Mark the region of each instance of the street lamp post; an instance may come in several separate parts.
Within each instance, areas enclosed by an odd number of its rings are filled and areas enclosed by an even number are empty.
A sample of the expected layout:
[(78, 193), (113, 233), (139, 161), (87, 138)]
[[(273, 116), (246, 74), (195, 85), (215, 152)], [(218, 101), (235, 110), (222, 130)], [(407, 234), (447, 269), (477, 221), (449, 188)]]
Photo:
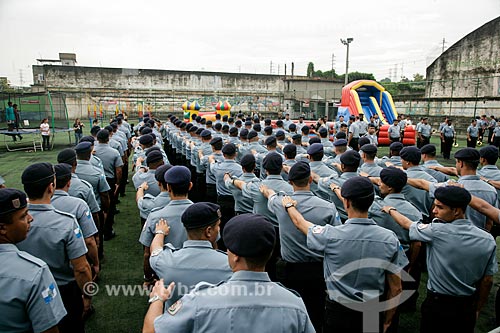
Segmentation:
[(345, 85), (347, 85), (348, 81), (348, 74), (349, 56), (349, 45), (353, 40), (353, 38), (347, 38), (346, 40), (342, 39), (340, 39), (341, 43), (347, 46), (346, 63), (345, 80)]

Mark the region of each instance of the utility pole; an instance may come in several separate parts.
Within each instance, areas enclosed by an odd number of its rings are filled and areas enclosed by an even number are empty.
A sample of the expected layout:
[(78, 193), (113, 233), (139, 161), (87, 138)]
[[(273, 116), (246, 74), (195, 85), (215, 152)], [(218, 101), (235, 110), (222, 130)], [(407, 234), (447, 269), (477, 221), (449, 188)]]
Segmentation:
[(395, 64), (394, 75), (394, 82), (398, 82), (401, 80), (398, 80), (398, 64)]
[(346, 45), (347, 49), (346, 56), (346, 63), (345, 80), (345, 85), (349, 84), (348, 83), (348, 74), (349, 56), (349, 45), (353, 40), (353, 38), (347, 38), (346, 40), (340, 39), (341, 43), (345, 45)]
[(23, 79), (23, 71), (24, 70), (20, 69), (19, 70), (20, 86), (22, 87), (24, 82)]
[(442, 53), (444, 53), (445, 49), (445, 42), (446, 44), (445, 38), (443, 38), (442, 43)]
[(331, 71), (332, 81), (334, 78), (334, 69), (335, 61), (335, 57), (334, 53), (332, 53), (331, 67)]

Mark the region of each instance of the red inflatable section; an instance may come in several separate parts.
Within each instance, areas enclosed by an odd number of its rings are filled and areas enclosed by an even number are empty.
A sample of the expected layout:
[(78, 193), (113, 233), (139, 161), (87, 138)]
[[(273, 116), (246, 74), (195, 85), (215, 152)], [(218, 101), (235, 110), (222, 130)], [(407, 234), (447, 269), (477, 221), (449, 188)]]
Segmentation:
[[(416, 143), (416, 134), (415, 126), (411, 125), (410, 125), (405, 128), (403, 140), (402, 141), (403, 145), (408, 146), (415, 145)], [(391, 142), (389, 138), (388, 131), (390, 125), (382, 125), (380, 128), (379, 132), (378, 143), (379, 146), (386, 146), (390, 145)]]

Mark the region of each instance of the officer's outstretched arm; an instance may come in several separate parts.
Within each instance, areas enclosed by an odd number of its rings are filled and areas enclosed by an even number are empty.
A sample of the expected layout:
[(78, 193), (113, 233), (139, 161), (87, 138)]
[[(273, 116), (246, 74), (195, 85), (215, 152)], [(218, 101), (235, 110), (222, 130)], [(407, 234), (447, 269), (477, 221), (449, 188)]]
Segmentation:
[(382, 209), (383, 212), (388, 214), (403, 228), (407, 230), (409, 230), (413, 222), (405, 216), (398, 212), (396, 208), (389, 206), (384, 206)]
[(301, 213), (297, 210), (295, 206), (297, 203), (292, 198), (288, 196), (284, 196), (282, 202), (290, 218), (296, 227), (298, 229), (307, 236), (308, 230), (311, 226), (314, 226), (314, 224), (304, 219), (304, 218)]
[(164, 280), (160, 279), (161, 280), (157, 281), (150, 295), (150, 306), (144, 320), (144, 323), (142, 331), (144, 333), (154, 333), (154, 323), (155, 319), (163, 314), (164, 302), (169, 298), (172, 293), (174, 286), (174, 282), (171, 282), (169, 286), (165, 289)]
[(500, 181), (496, 180), (489, 180), (488, 178), (487, 183), (489, 184), (496, 188), (496, 189), (500, 189)]
[(423, 179), (408, 178), (407, 183), (409, 185), (416, 188), (424, 190), (428, 192), (430, 187), (431, 182)]
[(484, 200), (480, 198), (473, 195), (471, 195), (472, 198), (470, 203), (469, 204), (472, 208), (478, 211), (482, 214), (486, 216), (495, 223), (500, 224), (500, 209), (494, 207)]

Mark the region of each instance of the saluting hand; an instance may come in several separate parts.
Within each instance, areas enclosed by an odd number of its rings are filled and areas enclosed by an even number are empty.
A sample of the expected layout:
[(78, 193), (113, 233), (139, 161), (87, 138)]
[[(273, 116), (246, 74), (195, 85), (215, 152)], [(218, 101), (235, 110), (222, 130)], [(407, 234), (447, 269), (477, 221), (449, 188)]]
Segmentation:
[(165, 288), (164, 279), (160, 279), (160, 280), (156, 282), (151, 292), (150, 297), (159, 296), (163, 302), (170, 298), (176, 283), (172, 282), (170, 283), (167, 288)]
[(168, 235), (170, 230), (170, 226), (169, 226), (167, 221), (165, 219), (161, 218), (156, 224), (155, 232), (162, 230), (165, 234), (166, 235)]
[(282, 203), (283, 207), (286, 207), (286, 205), (291, 203), (292, 204), (297, 205), (297, 201), (292, 199), (290, 196), (286, 195), (285, 195), (282, 200)]
[(229, 180), (230, 178), (231, 180), (231, 177), (229, 173), (225, 173), (224, 176), (224, 180), (225, 182)]

